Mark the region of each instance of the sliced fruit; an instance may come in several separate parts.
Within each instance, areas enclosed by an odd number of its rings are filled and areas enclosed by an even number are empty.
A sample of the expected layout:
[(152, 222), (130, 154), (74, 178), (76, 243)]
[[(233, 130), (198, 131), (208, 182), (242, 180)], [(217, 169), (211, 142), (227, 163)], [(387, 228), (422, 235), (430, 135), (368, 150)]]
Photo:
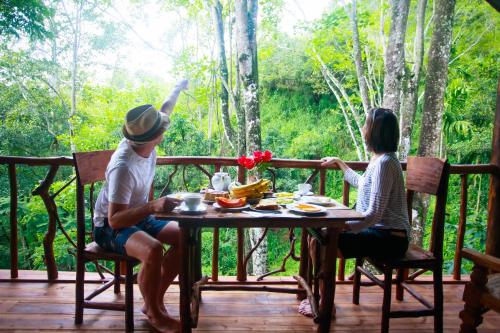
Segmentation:
[(221, 207), (228, 208), (237, 208), (242, 207), (246, 205), (246, 199), (245, 197), (236, 199), (231, 199), (223, 197), (215, 197), (216, 201)]

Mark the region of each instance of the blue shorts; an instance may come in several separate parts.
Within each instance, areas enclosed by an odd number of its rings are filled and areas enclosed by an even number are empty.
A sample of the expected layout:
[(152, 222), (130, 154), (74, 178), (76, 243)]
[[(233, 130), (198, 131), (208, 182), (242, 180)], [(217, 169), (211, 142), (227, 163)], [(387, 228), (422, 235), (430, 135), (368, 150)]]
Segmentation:
[(112, 229), (109, 225), (107, 217), (104, 220), (104, 226), (100, 227), (95, 227), (93, 233), (95, 242), (102, 248), (108, 251), (114, 252), (126, 255), (125, 245), (130, 236), (139, 231), (143, 231), (155, 238), (160, 231), (170, 222), (168, 221), (158, 220), (151, 215), (133, 226), (120, 229)]

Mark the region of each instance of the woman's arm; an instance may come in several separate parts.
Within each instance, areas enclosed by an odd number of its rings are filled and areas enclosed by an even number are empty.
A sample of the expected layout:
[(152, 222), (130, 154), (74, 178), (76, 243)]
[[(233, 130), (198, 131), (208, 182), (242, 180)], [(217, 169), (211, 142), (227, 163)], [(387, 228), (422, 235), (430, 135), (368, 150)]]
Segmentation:
[(394, 164), (389, 161), (382, 161), (377, 164), (372, 175), (372, 182), (368, 207), (366, 211), (362, 213), (365, 219), (361, 221), (348, 221), (347, 226), (354, 232), (358, 232), (366, 228), (374, 225), (380, 222), (389, 202), (393, 183), (397, 171)]
[(357, 188), (359, 183), (362, 178), (362, 176), (357, 173), (350, 168), (344, 161), (339, 158), (335, 157), (324, 157), (326, 158), (322, 158), (323, 163), (320, 165), (325, 166), (331, 166), (338, 165), (338, 166), (344, 173), (344, 178), (348, 183)]

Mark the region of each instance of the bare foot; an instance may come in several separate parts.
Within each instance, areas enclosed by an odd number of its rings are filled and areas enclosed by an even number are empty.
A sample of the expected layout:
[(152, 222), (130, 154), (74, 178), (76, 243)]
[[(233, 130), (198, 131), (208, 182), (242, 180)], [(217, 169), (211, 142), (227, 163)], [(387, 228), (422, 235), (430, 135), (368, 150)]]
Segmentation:
[(162, 315), (154, 316), (148, 315), (149, 322), (153, 327), (155, 329), (160, 332), (165, 333), (176, 333), (180, 332), (180, 322), (177, 320), (167, 315), (167, 316)]
[[(168, 316), (169, 316), (168, 312), (164, 304), (160, 304), (162, 305), (159, 305), (159, 309), (163, 315)], [(141, 308), (141, 312), (146, 315), (148, 315), (149, 309), (146, 303), (145, 302)]]

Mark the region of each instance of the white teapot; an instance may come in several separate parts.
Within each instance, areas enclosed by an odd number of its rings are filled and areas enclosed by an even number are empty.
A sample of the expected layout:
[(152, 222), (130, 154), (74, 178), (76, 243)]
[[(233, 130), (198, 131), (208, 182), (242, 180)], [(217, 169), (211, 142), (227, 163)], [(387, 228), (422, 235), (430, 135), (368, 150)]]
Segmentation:
[(224, 172), (216, 172), (211, 179), (212, 185), (215, 191), (227, 191), (230, 184), (231, 183), (231, 179), (228, 173)]

